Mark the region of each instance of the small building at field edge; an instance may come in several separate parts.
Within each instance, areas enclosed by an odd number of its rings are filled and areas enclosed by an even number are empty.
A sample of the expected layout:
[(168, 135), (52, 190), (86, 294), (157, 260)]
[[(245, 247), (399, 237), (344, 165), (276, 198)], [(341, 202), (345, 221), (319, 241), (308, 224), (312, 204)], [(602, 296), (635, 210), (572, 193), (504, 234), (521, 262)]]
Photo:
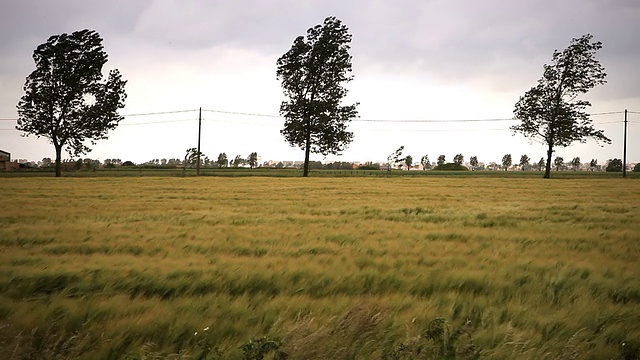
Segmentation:
[(16, 169), (20, 166), (16, 163), (12, 163), (11, 160), (11, 155), (10, 153), (3, 150), (0, 150), (0, 170), (7, 170)]

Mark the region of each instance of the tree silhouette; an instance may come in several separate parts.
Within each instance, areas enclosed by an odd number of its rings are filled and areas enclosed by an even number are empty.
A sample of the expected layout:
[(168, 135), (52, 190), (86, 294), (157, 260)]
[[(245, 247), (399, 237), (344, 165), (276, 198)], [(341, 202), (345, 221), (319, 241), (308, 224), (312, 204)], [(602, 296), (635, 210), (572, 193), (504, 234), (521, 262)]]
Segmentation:
[(88, 140), (94, 145), (96, 140), (106, 139), (108, 131), (115, 129), (123, 118), (117, 111), (124, 107), (126, 81), (122, 80), (119, 70), (110, 70), (107, 80), (103, 82), (102, 68), (107, 61), (107, 55), (103, 48), (102, 39), (98, 33), (92, 30), (82, 30), (71, 33), (51, 36), (46, 43), (39, 45), (33, 53), (36, 68), (26, 79), (24, 88), (25, 92), (18, 104), (18, 119), (16, 129), (35, 136), (48, 138), (54, 146), (56, 154), (55, 166), (56, 177), (61, 176), (61, 152), (64, 147), (71, 157), (79, 156), (91, 150), (84, 142)]
[(597, 85), (604, 84), (606, 75), (603, 68), (595, 57), (595, 53), (602, 48), (601, 42), (592, 42), (593, 36), (588, 34), (578, 38), (574, 38), (566, 49), (561, 52), (554, 50), (551, 64), (544, 66), (544, 73), (538, 84), (525, 93), (515, 105), (514, 118), (521, 121), (520, 125), (511, 126), (512, 131), (521, 133), (525, 136), (539, 141), (547, 145), (547, 156), (545, 178), (550, 178), (551, 158), (555, 147), (566, 147), (576, 141), (583, 143), (590, 138), (607, 143), (611, 143), (602, 130), (597, 130), (593, 127), (588, 113), (583, 110), (591, 105), (588, 101), (578, 99), (579, 95), (584, 94)]
[(306, 37), (300, 36), (296, 38), (290, 50), (277, 60), (277, 74), (287, 99), (280, 105), (280, 114), (286, 119), (281, 133), (289, 144), (304, 149), (305, 157), (303, 176), (308, 176), (309, 168), (309, 157), (311, 152), (327, 155), (341, 153), (353, 139), (353, 133), (347, 130), (348, 123), (357, 116), (356, 104), (343, 106), (341, 102), (347, 94), (347, 89), (342, 85), (354, 79), (349, 74), (352, 69), (351, 56), (349, 52), (352, 35), (348, 33), (348, 29), (341, 21), (334, 17), (327, 17), (323, 23), (307, 30)]

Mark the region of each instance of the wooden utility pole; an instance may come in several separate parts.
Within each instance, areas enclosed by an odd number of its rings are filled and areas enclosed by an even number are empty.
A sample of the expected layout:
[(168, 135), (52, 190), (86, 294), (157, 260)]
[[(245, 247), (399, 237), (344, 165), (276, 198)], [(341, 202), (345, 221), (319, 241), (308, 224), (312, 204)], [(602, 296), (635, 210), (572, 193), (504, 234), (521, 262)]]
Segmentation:
[(197, 166), (196, 164), (197, 172), (197, 176), (201, 175), (200, 174), (200, 164), (201, 158), (200, 160), (201, 154), (200, 148), (201, 142), (201, 106), (199, 109), (199, 126), (198, 137), (197, 156)]
[(626, 157), (627, 153), (627, 113), (628, 113), (627, 109), (625, 109), (624, 116), (624, 137), (623, 144), (624, 142), (623, 149), (623, 178), (627, 177), (626, 176), (627, 161)]

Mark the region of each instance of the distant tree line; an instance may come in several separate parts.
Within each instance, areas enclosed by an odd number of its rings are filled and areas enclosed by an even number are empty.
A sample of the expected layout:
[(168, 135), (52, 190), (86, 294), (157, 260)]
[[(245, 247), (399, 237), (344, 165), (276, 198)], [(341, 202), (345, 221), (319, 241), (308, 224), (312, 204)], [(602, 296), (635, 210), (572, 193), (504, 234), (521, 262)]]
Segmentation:
[[(546, 163), (544, 156), (537, 162), (531, 162), (531, 158), (526, 154), (521, 155), (519, 163), (513, 163), (513, 158), (511, 154), (505, 154), (500, 163), (492, 162), (484, 164), (478, 161), (478, 156), (470, 156), (468, 163), (463, 162), (465, 158), (463, 154), (456, 154), (452, 162), (446, 162), (446, 155), (439, 155), (435, 163), (429, 162), (429, 155), (422, 155), (420, 162), (413, 162), (413, 157), (409, 155), (402, 157), (403, 146), (389, 157), (387, 164), (389, 169), (412, 170), (421, 170), (425, 171), (430, 170), (467, 170), (476, 171), (480, 170), (493, 171), (501, 170), (506, 171), (545, 171)], [(622, 171), (622, 161), (619, 159), (610, 159), (603, 165), (598, 164), (598, 159), (592, 159), (588, 162), (583, 163), (580, 157), (575, 157), (566, 163), (562, 156), (557, 156), (552, 161), (554, 171), (605, 171), (609, 172)], [(640, 172), (640, 164), (636, 164), (633, 170), (635, 172)]]
[[(479, 162), (478, 156), (471, 156), (465, 164), (463, 154), (455, 154), (453, 162), (447, 163), (445, 155), (438, 155), (436, 163), (429, 162), (429, 155), (423, 155), (417, 163), (411, 155), (402, 156), (402, 150), (398, 153), (394, 152), (387, 163), (371, 162), (367, 163), (339, 161), (333, 162), (309, 161), (309, 170), (419, 170), (426, 171), (433, 170), (510, 171), (544, 171), (546, 163), (543, 157), (537, 162), (532, 162), (529, 156), (525, 154), (521, 155), (519, 163), (513, 163), (511, 154), (505, 154), (500, 163), (493, 162), (485, 163)], [(90, 158), (66, 159), (61, 161), (61, 170), (68, 171), (110, 169), (125, 167), (168, 169), (183, 168), (195, 168), (197, 164), (197, 150), (192, 148), (187, 150), (185, 158), (155, 158), (145, 162), (137, 163), (116, 158), (109, 158), (102, 161)], [(221, 152), (215, 160), (201, 153), (200, 158), (202, 168), (245, 168), (302, 169), (305, 164), (301, 161), (265, 161), (259, 164), (257, 152), (252, 152), (246, 157), (237, 155), (229, 159), (225, 152)], [(597, 159), (592, 159), (588, 162), (582, 162), (579, 156), (565, 162), (564, 157), (558, 156), (553, 159), (553, 171), (595, 171), (622, 172), (622, 160), (616, 158), (607, 160), (604, 164), (599, 164)], [(55, 168), (55, 162), (52, 158), (46, 157), (39, 162), (20, 160), (21, 168)], [(631, 171), (640, 173), (640, 162)]]

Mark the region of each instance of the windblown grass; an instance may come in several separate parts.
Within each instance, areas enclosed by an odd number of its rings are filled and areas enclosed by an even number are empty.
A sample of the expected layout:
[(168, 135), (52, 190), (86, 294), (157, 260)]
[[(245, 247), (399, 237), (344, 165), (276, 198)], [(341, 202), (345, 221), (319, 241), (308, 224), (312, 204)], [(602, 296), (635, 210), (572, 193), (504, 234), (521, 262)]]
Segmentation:
[(621, 358), (640, 354), (640, 184), (635, 180), (610, 179), (442, 178), (104, 178), (6, 178), (0, 218), (0, 358), (26, 358), (48, 353), (91, 359), (133, 356), (152, 348), (158, 354), (198, 354), (215, 349), (226, 358), (242, 358), (240, 344), (263, 336), (282, 339), (281, 349), (294, 358), (389, 358), (402, 354), (397, 345), (419, 343), (434, 319), (445, 318), (453, 328), (473, 327), (473, 344), (487, 358), (508, 359)]

